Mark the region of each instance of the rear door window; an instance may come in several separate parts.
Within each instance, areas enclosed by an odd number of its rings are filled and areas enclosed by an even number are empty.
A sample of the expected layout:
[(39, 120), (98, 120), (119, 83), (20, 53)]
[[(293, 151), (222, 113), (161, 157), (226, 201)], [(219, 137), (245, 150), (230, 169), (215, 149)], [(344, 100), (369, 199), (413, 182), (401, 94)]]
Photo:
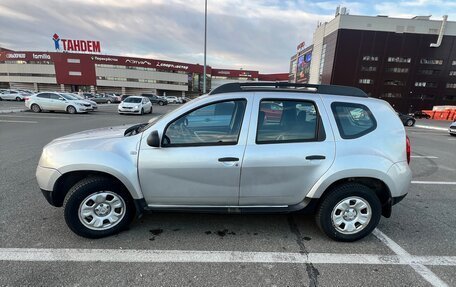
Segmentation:
[(37, 95), (38, 98), (47, 99), (51, 98), (50, 97), (50, 94), (48, 93), (41, 93)]
[(319, 136), (318, 130), (319, 124), (319, 119), (315, 104), (309, 101), (291, 100), (279, 100), (269, 99), (261, 101), (259, 109), (256, 144), (268, 144), (292, 142), (305, 142), (322, 140), (322, 136)]
[(367, 134), (376, 129), (377, 124), (375, 119), (373, 115), (367, 106), (360, 104), (350, 103), (334, 102), (331, 106), (338, 128), (340, 134), (343, 139), (351, 139), (358, 138)]

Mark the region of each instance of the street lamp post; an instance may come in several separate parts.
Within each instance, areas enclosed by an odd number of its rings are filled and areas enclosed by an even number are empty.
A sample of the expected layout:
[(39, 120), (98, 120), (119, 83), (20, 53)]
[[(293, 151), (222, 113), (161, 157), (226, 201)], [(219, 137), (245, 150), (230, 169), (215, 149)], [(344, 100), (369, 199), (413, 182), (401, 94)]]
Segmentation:
[(207, 0), (205, 0), (205, 15), (204, 34), (204, 63), (203, 82), (203, 94), (206, 93), (206, 49), (207, 31)]

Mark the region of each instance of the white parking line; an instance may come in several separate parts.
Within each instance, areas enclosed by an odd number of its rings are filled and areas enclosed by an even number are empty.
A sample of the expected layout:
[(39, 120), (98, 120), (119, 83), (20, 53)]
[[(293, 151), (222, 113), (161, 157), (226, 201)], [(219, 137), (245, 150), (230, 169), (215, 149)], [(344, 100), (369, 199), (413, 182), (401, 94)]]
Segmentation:
[(411, 181), (412, 184), (421, 184), (438, 185), (456, 185), (456, 182), (437, 181)]
[(434, 156), (424, 156), (416, 155), (412, 155), (411, 158), (418, 158), (433, 159), (438, 159), (438, 157)]
[(34, 124), (39, 122), (36, 121), (23, 121), (7, 120), (0, 120), (0, 122), (11, 123), (32, 123)]
[(391, 249), (395, 253), (399, 256), (399, 258), (405, 261), (411, 262), (409, 265), (414, 269), (416, 273), (417, 273), (427, 281), (434, 286), (449, 286), (429, 269), (420, 262), (416, 262), (412, 259), (413, 257), (405, 250), (381, 231), (376, 229), (372, 232), (377, 238)]
[(67, 117), (54, 116), (50, 116), (32, 115), (27, 116), (11, 115), (1, 115), (0, 113), (0, 117), (15, 118), (37, 118), (54, 119), (71, 119)]
[(448, 128), (440, 127), (429, 126), (419, 125), (415, 125), (415, 127), (420, 128), (435, 130), (444, 131), (448, 131)]
[(307, 263), (320, 264), (362, 264), (385, 265), (399, 265), (422, 264), (434, 266), (456, 266), (456, 256), (411, 256), (405, 257), (401, 255), (352, 254), (326, 253), (309, 253), (308, 255), (300, 253), (270, 252), (215, 251), (164, 250), (106, 249), (47, 249), (25, 248), (0, 248), (0, 261), (30, 261), (34, 262), (51, 261), (90, 262), (153, 263), (175, 262), (186, 263), (285, 263), (305, 264)]

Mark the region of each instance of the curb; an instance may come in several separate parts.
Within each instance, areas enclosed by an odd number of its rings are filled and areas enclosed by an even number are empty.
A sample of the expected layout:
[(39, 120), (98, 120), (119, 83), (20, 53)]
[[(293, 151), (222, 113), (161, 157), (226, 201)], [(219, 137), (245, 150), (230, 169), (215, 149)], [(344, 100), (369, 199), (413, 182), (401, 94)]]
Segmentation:
[(444, 131), (448, 131), (448, 128), (439, 127), (431, 126), (419, 125), (415, 125), (415, 127), (420, 128), (435, 130)]
[(12, 109), (8, 110), (0, 110), (0, 114), (7, 113), (11, 113), (24, 112), (28, 110), (25, 109)]

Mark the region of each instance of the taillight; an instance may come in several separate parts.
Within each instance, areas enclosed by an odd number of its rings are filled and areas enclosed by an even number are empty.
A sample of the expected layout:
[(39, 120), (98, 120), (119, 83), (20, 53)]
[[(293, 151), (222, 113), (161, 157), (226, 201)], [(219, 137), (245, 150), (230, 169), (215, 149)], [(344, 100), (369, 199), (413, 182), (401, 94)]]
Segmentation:
[(408, 136), (406, 136), (406, 152), (407, 160), (408, 164), (410, 164), (411, 152), (411, 145), (410, 140)]
[(30, 99), (29, 97), (25, 97), (24, 100), (27, 101)]

